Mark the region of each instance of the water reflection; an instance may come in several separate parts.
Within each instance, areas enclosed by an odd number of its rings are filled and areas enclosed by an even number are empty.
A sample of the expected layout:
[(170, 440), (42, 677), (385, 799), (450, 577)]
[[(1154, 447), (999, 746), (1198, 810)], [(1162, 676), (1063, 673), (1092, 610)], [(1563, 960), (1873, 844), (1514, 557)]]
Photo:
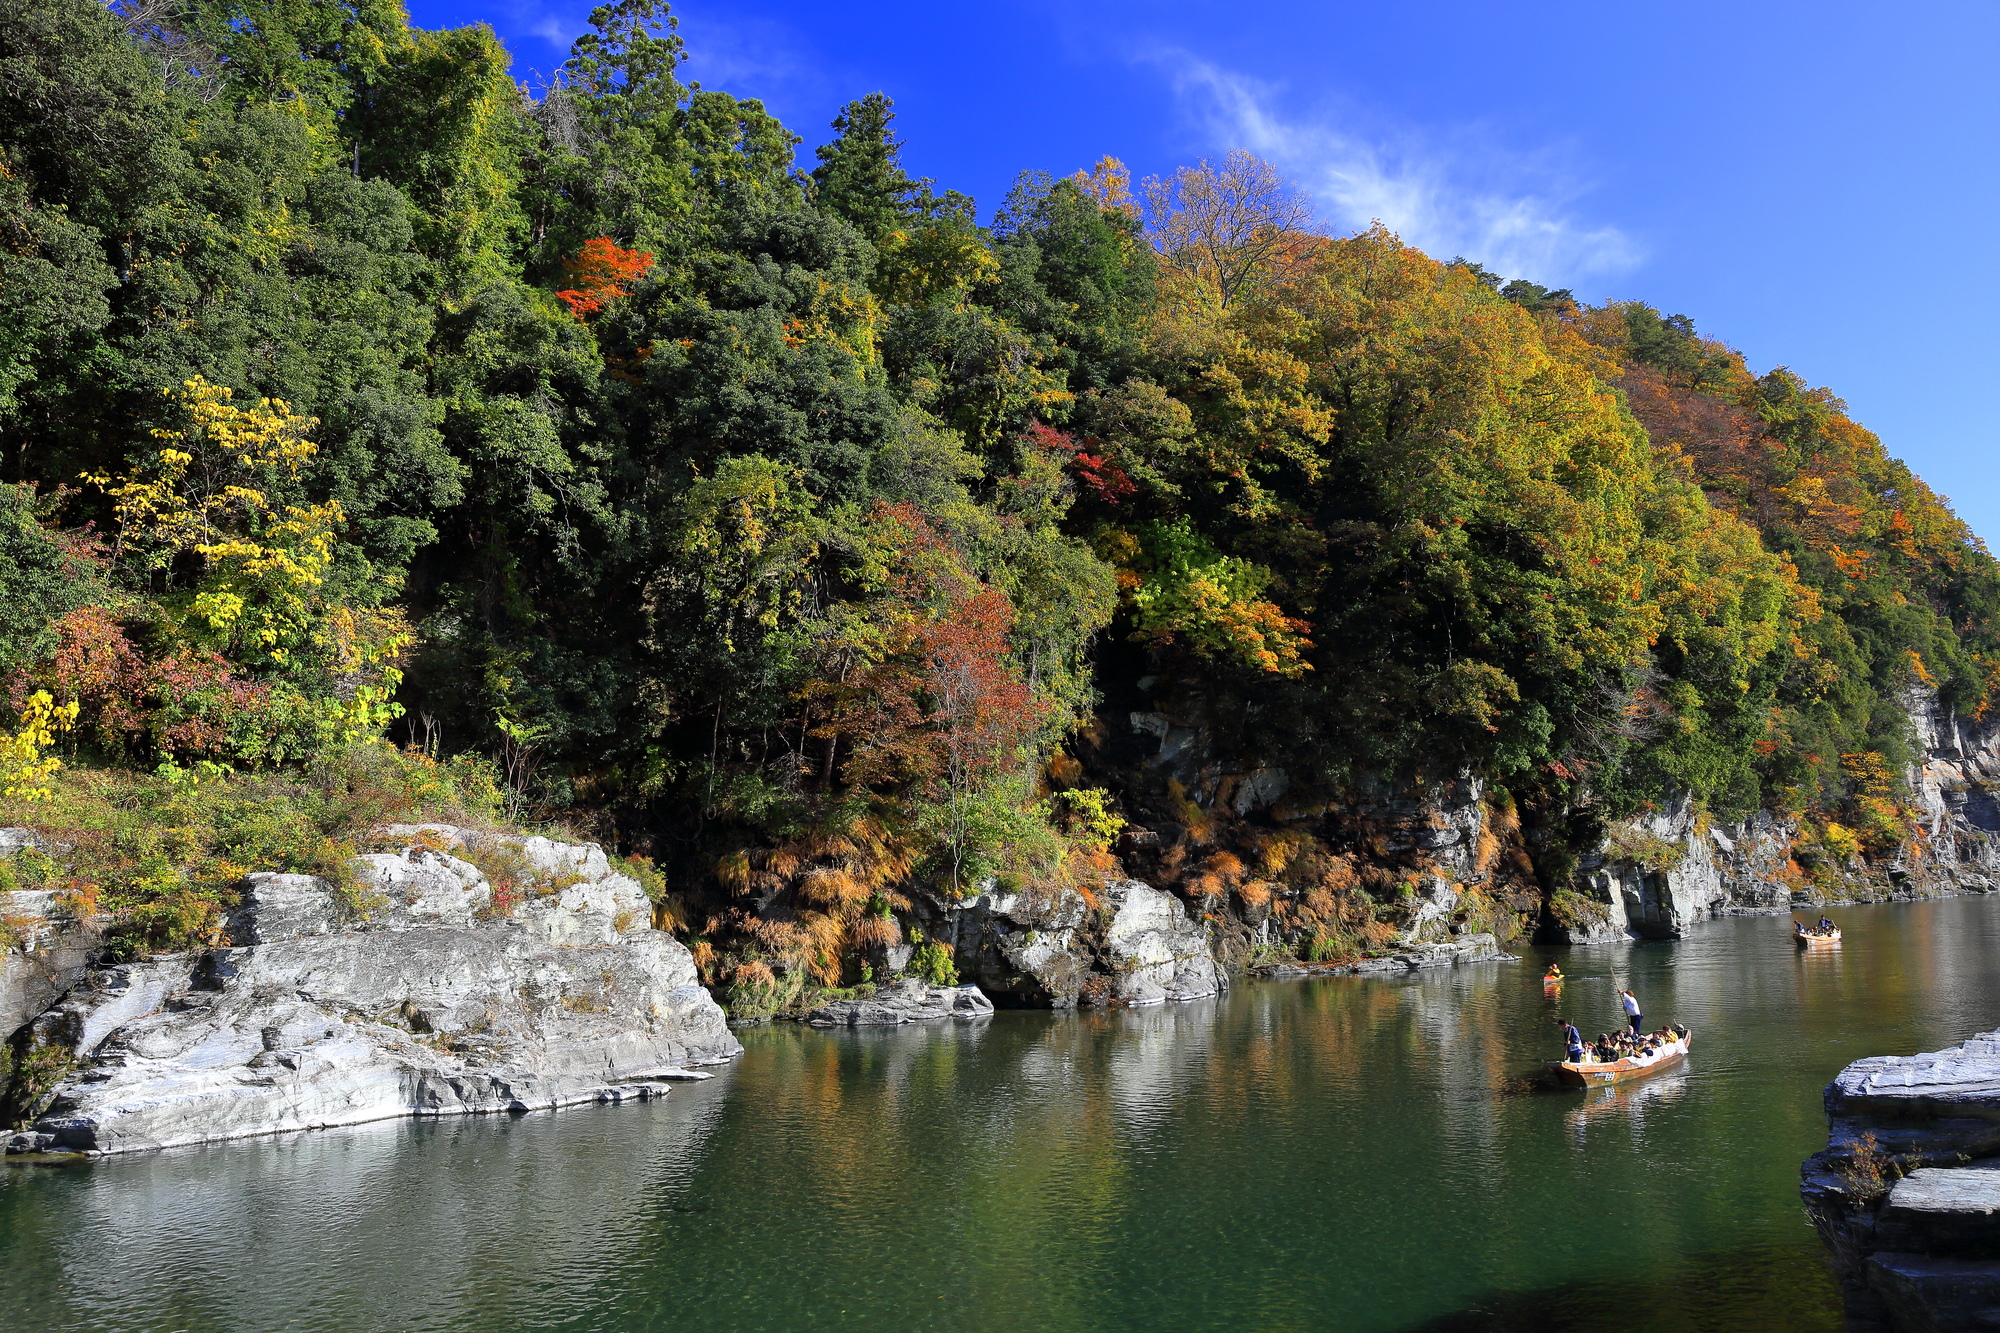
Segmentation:
[(1676, 1100), (1686, 1091), (1692, 1072), (1686, 1065), (1635, 1085), (1592, 1088), (1567, 1095), (1580, 1100), (1564, 1117), (1577, 1143), (1582, 1143), (1587, 1129), (1594, 1127), (1601, 1130), (1610, 1125), (1619, 1125), (1635, 1136), (1642, 1136), (1647, 1108)]
[[(2000, 904), (1968, 901), (1852, 911), (1841, 955), (1798, 957), (1783, 919), (1721, 922), (1678, 944), (1625, 944), (1571, 951), (1561, 1000), (1542, 995), (1543, 956), (1406, 978), (1251, 984), (1222, 999), (1122, 1013), (1030, 1014), (898, 1029), (821, 1032), (783, 1025), (745, 1033), (746, 1055), (715, 1082), (678, 1090), (664, 1105), (596, 1109), (521, 1120), (372, 1128), (50, 1172), (0, 1170), (0, 1326), (39, 1329), (497, 1330), (570, 1326), (609, 1330), (953, 1329), (1401, 1329), (1525, 1293), (1562, 1291), (1565, 1327), (1623, 1327), (1615, 1303), (1625, 1274), (1695, 1281), (1676, 1255), (1729, 1256), (1709, 1327), (1755, 1327), (1757, 1312), (1782, 1305), (1788, 1329), (1837, 1328), (1837, 1306), (1796, 1203), (1797, 1162), (1823, 1139), (1818, 1088), (1856, 1055), (1930, 1048), (2000, 1021)], [(1618, 1023), (1617, 986), (1630, 984), (1655, 1023), (1679, 1018), (1698, 1033), (1688, 1065), (1635, 1086), (1514, 1096), (1556, 1048), (1553, 1017), (1570, 1013), (1590, 1034)], [(1781, 1273), (1744, 1256), (1791, 1255)]]
[[(286, 1326), (391, 1329), (453, 1326), (469, 1308), (526, 1325), (538, 1311), (560, 1308), (582, 1313), (608, 1306), (598, 1279), (645, 1243), (634, 1223), (654, 1208), (684, 1206), (698, 1149), (724, 1107), (719, 1099), (694, 1097), (643, 1108), (600, 1108), (531, 1117), (381, 1125), (163, 1153), (110, 1162), (30, 1183), (8, 1171), (6, 1250), (12, 1284), (49, 1302), (37, 1318), (0, 1320), (13, 1328), (260, 1330)], [(607, 1130), (615, 1130), (618, 1170), (606, 1170)]]

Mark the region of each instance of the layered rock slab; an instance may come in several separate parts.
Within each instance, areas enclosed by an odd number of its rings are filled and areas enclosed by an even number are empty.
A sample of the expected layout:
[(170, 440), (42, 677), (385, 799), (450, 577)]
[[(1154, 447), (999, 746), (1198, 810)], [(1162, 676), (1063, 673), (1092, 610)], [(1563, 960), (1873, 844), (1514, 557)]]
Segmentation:
[(806, 1021), (816, 1027), (896, 1025), (952, 1018), (977, 1018), (991, 1015), (995, 1006), (974, 986), (936, 986), (916, 978), (907, 978), (883, 987), (866, 998), (832, 1001), (814, 1010)]
[(724, 1061), (741, 1051), (683, 945), (650, 927), (650, 905), (637, 882), (613, 871), (601, 850), (532, 838), (515, 846), (532, 878), (524, 899), (510, 908), (474, 864), (425, 847), (357, 858), (357, 885), (347, 893), (306, 875), (252, 875), (231, 928), (235, 946), (102, 968), (32, 1025), (32, 1041), (69, 1051), (77, 1062), (10, 1150), (113, 1153), (400, 1117), (524, 1110), (662, 1094), (663, 1077), (688, 1066)]
[(1809, 1214), (1831, 1250), (1846, 1300), (1849, 1329), (1917, 1333), (1948, 1329), (2000, 1328), (2000, 1032), (1981, 1034), (1954, 1048), (1902, 1057), (1872, 1057), (1849, 1064), (1824, 1091), (1829, 1127), (1828, 1147), (1804, 1162), (1802, 1192)]

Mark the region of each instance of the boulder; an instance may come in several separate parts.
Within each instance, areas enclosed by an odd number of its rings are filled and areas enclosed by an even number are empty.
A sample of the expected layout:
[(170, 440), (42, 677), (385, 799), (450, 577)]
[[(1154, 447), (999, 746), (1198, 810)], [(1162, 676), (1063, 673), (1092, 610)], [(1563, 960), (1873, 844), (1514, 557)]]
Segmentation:
[(1074, 1008), (1094, 965), (1089, 939), (1089, 906), (1080, 893), (1069, 887), (1048, 893), (1009, 893), (990, 888), (971, 898), (945, 906), (943, 918), (932, 923), (932, 933), (951, 938), (963, 974), (971, 976), (984, 993), (1023, 1007)]
[(1207, 934), (1193, 925), (1179, 899), (1136, 880), (1107, 883), (1103, 893), (1113, 911), (1103, 937), (1116, 1002), (1136, 1006), (1196, 999), (1217, 994), (1227, 987), (1225, 975), (1210, 953)]
[(992, 1015), (993, 1005), (974, 985), (934, 986), (918, 978), (907, 978), (881, 988), (866, 998), (832, 1001), (811, 1012), (807, 1022), (817, 1027), (894, 1025), (950, 1018), (976, 1018)]
[(538, 876), (517, 904), (499, 903), (478, 867), (425, 846), (357, 858), (357, 884), (346, 892), (306, 875), (252, 875), (230, 924), (233, 946), (100, 969), (31, 1026), (32, 1043), (58, 1048), (76, 1062), (9, 1150), (112, 1153), (399, 1117), (523, 1110), (661, 1095), (670, 1072), (729, 1059), (741, 1050), (682, 944), (650, 927), (649, 903), (636, 881), (612, 872), (601, 850), (530, 839), (519, 850)]
[(1080, 890), (1066, 888), (1040, 893), (1008, 893), (991, 888), (971, 898), (945, 905), (943, 920), (932, 923), (933, 932), (952, 941), (962, 971), (974, 978), (984, 992), (1022, 1006), (1068, 1008), (1083, 1004), (1143, 1005), (1205, 997), (1227, 989), (1226, 973), (1212, 954), (1208, 930), (1193, 923), (1180, 899), (1136, 879), (1106, 882), (1094, 910)]

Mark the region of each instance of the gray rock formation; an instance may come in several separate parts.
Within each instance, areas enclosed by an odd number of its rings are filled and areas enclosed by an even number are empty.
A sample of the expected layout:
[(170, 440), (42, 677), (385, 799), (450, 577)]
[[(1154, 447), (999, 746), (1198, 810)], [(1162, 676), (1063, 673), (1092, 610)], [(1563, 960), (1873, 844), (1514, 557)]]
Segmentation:
[[(1736, 912), (1782, 912), (1791, 908), (1791, 892), (1780, 879), (1790, 855), (1793, 826), (1761, 811), (1749, 821), (1713, 824), (1698, 818), (1691, 801), (1684, 798), (1671, 807), (1615, 829), (1606, 844), (1580, 862), (1577, 888), (1594, 903), (1593, 919), (1558, 929), (1560, 941), (1578, 944), (1628, 938), (1679, 938), (1697, 922)], [(1633, 844), (1644, 844), (1648, 854), (1635, 856)]]
[[(1906, 775), (1913, 802), (1923, 814), (1924, 832), (1892, 859), (1853, 864), (1807, 891), (1790, 865), (1796, 824), (1766, 811), (1735, 823), (1703, 819), (1686, 798), (1620, 827), (1581, 864), (1573, 889), (1555, 904), (1561, 919), (1543, 926), (1553, 942), (1580, 944), (1635, 938), (1678, 938), (1701, 921), (1724, 915), (1778, 913), (1824, 901), (1861, 901), (1991, 890), (2000, 886), (2000, 720), (1980, 722), (1961, 717), (1925, 688), (1914, 687), (1901, 699), (1917, 759)], [(1265, 817), (1279, 824), (1328, 816), (1390, 862), (1426, 866), (1446, 889), (1493, 884), (1491, 857), (1497, 843), (1522, 834), (1490, 808), (1474, 774), (1422, 787), (1363, 777), (1339, 803), (1318, 809), (1298, 801), (1287, 774), (1217, 745), (1199, 699), (1179, 699), (1152, 694), (1157, 710), (1130, 712), (1130, 741), (1148, 766), (1174, 779), (1189, 800), (1205, 811)], [(1232, 959), (1253, 959), (1267, 949), (1297, 946), (1278, 937), (1264, 909), (1231, 907), (1212, 947)], [(1410, 938), (1440, 941), (1449, 917), (1432, 892), (1416, 905)], [(1129, 835), (1126, 851), (1154, 855), (1182, 838), (1181, 826), (1165, 824)], [(1139, 689), (1152, 693), (1155, 681), (1144, 678)]]
[(9, 1150), (110, 1153), (392, 1118), (530, 1109), (658, 1095), (685, 1066), (724, 1061), (741, 1050), (682, 944), (651, 928), (649, 904), (637, 882), (612, 870), (601, 849), (531, 838), (516, 846), (529, 876), (523, 899), (509, 907), (473, 864), (425, 847), (358, 858), (357, 889), (344, 893), (308, 875), (253, 874), (230, 928), (235, 946), (103, 968), (32, 1024), (31, 1042), (66, 1053), (75, 1065), (45, 1098), (30, 1131), (16, 1136)]
[(1206, 997), (1227, 989), (1227, 976), (1212, 954), (1207, 931), (1190, 920), (1180, 899), (1134, 879), (1107, 883), (1098, 895), (1100, 909), (1094, 913), (1083, 895), (1072, 888), (1041, 895), (990, 890), (962, 902), (943, 904), (936, 934), (951, 939), (962, 968), (985, 991), (1018, 1004), (1067, 1008), (1082, 1004), (1145, 1005)]
[(1103, 952), (1109, 964), (1112, 993), (1117, 1003), (1136, 1006), (1209, 997), (1227, 988), (1226, 977), (1211, 954), (1206, 933), (1193, 926), (1179, 898), (1133, 879), (1106, 884), (1104, 898), (1113, 911), (1103, 934)]
[(994, 1005), (973, 985), (951, 987), (933, 986), (918, 978), (907, 978), (883, 987), (866, 998), (832, 1001), (811, 1012), (807, 1021), (816, 1027), (893, 1025), (950, 1018), (974, 1018), (992, 1015)]
[(1802, 1193), (1810, 1217), (1833, 1253), (1853, 1333), (1877, 1330), (1907, 1333), (2000, 1326), (2000, 1031), (1981, 1035), (1951, 1049), (1905, 1057), (1870, 1057), (1848, 1066), (1824, 1092), (1829, 1121), (1828, 1147), (1804, 1163)]
[(54, 890), (0, 892), (0, 1041), (62, 997), (87, 974), (102, 942), (101, 920), (80, 918), (63, 909)]
[(932, 934), (951, 941), (962, 974), (978, 984), (983, 992), (1019, 1007), (1074, 1008), (1093, 969), (1093, 956), (1087, 938), (1088, 904), (1079, 892), (1069, 888), (1052, 893), (1011, 893), (990, 889), (962, 902), (941, 904), (931, 923)]
[(1392, 975), (1481, 962), (1516, 962), (1519, 958), (1502, 950), (1496, 937), (1489, 933), (1472, 933), (1439, 943), (1408, 943), (1396, 952), (1387, 956), (1344, 963), (1304, 963), (1280, 962), (1255, 968), (1257, 975), (1273, 978), (1286, 978), (1311, 976)]
[[(82, 978), (101, 943), (102, 920), (83, 919), (67, 908), (55, 890), (0, 891), (0, 1041), (61, 997)], [(27, 848), (50, 851), (49, 843), (31, 828), (0, 828), (0, 859), (8, 859)]]
[[(1796, 827), (1763, 811), (1748, 822), (1702, 825), (1686, 800), (1626, 826), (1583, 863), (1580, 886), (1597, 904), (1595, 919), (1564, 930), (1563, 937), (1572, 944), (1627, 937), (1676, 938), (1702, 919), (1743, 912), (1784, 912), (1795, 905), (1783, 877)], [(1863, 900), (2000, 889), (2000, 725), (1974, 724), (1938, 701), (1934, 691), (1917, 686), (1901, 700), (1918, 758), (1906, 774), (1913, 804), (1921, 811), (1925, 835), (1892, 861), (1873, 870), (1854, 864), (1834, 898)], [(1641, 860), (1628, 853), (1635, 840), (1667, 855)]]
[(1940, 702), (1933, 691), (1916, 688), (1904, 699), (1920, 757), (1909, 777), (1915, 802), (1923, 813), (1926, 834), (1919, 856), (1908, 856), (1890, 874), (1918, 884), (1941, 879), (1960, 891), (1990, 891), (2000, 887), (2000, 725), (1973, 723)]

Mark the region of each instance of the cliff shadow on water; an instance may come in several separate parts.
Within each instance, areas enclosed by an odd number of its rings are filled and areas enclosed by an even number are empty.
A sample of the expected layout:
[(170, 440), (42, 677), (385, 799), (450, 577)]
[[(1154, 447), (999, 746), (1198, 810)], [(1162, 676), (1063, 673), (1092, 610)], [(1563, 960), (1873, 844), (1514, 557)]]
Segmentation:
[(1803, 1235), (1795, 1244), (1754, 1246), (1732, 1251), (1667, 1254), (1634, 1264), (1623, 1276), (1579, 1275), (1577, 1280), (1530, 1291), (1495, 1293), (1462, 1312), (1410, 1325), (1405, 1333), (1596, 1333), (1614, 1328), (1620, 1333), (1723, 1333), (1727, 1330), (1755, 1330), (1759, 1333), (1840, 1333), (1844, 1326), (1840, 1301), (1828, 1283), (1811, 1281), (1825, 1265), (1824, 1255)]

